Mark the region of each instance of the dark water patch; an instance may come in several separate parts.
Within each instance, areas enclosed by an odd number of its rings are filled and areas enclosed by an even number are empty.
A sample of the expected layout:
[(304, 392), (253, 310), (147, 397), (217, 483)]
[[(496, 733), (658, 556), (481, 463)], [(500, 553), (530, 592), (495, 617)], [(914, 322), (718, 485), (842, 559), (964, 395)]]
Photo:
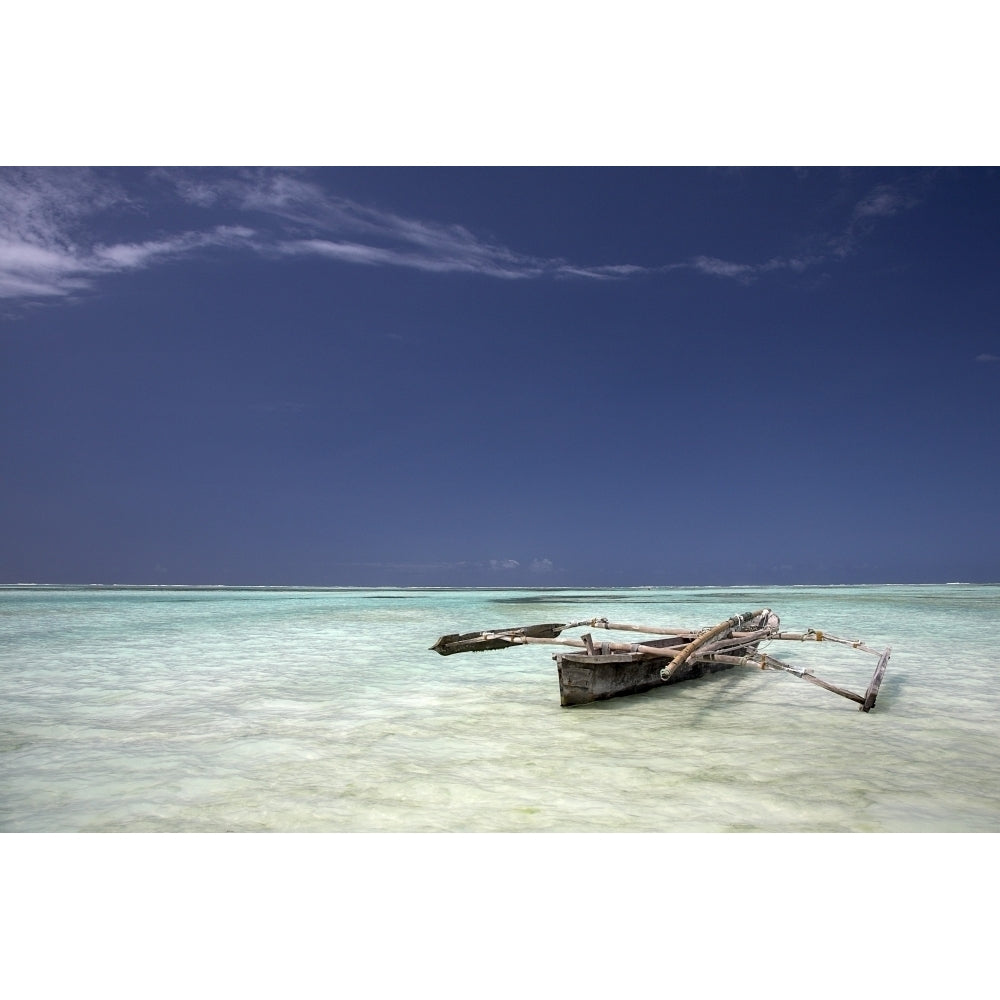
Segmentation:
[(769, 593), (766, 588), (756, 591), (731, 591), (727, 590), (698, 593), (686, 592), (682, 594), (667, 596), (660, 599), (649, 599), (643, 603), (682, 604), (692, 605), (705, 604), (755, 605), (766, 604), (769, 598)]
[[(582, 596), (560, 596), (554, 595), (502, 598), (491, 598), (488, 603), (509, 605), (510, 604), (540, 605), (557, 604), (572, 604), (619, 603), (636, 603), (636, 598), (624, 595), (595, 594)], [(644, 598), (641, 603), (647, 603)]]

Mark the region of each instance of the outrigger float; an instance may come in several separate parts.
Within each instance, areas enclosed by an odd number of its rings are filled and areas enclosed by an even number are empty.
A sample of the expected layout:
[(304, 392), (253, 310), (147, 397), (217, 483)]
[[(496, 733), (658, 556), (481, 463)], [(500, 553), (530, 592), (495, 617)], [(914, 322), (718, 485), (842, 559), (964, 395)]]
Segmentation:
[[(779, 617), (768, 608), (734, 615), (716, 626), (700, 629), (665, 628), (610, 622), (604, 617), (563, 624), (551, 623), (441, 636), (430, 649), (444, 655), (500, 649), (518, 645), (543, 644), (571, 647), (555, 655), (563, 708), (647, 691), (657, 687), (694, 679), (722, 670), (744, 667), (781, 671), (797, 676), (858, 704), (860, 711), (869, 712), (873, 707), (890, 658), (891, 646), (880, 652), (857, 640), (843, 639), (812, 628), (804, 632), (781, 631)], [(809, 670), (799, 668), (760, 650), (761, 643), (781, 640), (797, 642), (833, 642), (879, 657), (865, 694), (858, 694), (822, 680)], [(642, 633), (658, 637), (635, 643), (595, 641), (589, 632), (578, 638), (560, 638), (563, 632), (577, 627)]]

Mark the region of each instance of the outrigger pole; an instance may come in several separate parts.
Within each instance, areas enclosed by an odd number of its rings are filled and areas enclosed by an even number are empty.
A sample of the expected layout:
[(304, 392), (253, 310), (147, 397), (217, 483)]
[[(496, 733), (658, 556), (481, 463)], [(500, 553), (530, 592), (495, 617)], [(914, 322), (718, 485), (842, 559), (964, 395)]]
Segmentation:
[[(857, 640), (843, 639), (815, 629), (799, 632), (781, 632), (778, 616), (765, 609), (735, 615), (713, 627), (699, 630), (648, 626), (609, 622), (607, 618), (595, 618), (569, 623), (548, 623), (441, 636), (430, 649), (442, 655), (500, 649), (516, 645), (544, 644), (580, 648), (595, 656), (621, 654), (669, 661), (659, 672), (664, 683), (674, 680), (692, 663), (716, 663), (727, 666), (750, 666), (765, 670), (778, 670), (801, 678), (858, 704), (861, 711), (869, 712), (874, 705), (891, 653), (891, 646), (880, 652)], [(759, 642), (774, 641), (829, 641), (876, 655), (879, 659), (865, 694), (860, 695), (823, 680), (808, 670), (796, 667), (757, 649)], [(579, 638), (560, 638), (561, 632), (579, 627), (680, 637), (688, 640), (684, 645), (669, 647), (639, 643), (603, 642), (596, 644), (589, 633)]]

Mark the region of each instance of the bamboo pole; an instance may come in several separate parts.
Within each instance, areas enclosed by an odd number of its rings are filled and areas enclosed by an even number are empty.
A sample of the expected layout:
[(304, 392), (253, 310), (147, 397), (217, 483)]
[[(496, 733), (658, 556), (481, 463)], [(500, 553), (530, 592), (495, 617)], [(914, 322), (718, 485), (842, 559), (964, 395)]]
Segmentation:
[[(658, 635), (697, 635), (703, 629), (687, 628), (670, 628), (609, 622), (607, 618), (596, 618), (587, 622), (578, 624), (586, 624), (593, 628), (616, 631), (627, 631)], [(757, 633), (749, 633), (733, 632), (734, 636), (741, 637), (747, 637)]]
[(650, 634), (671, 636), (676, 635), (693, 635), (697, 633), (698, 629), (682, 628), (669, 628), (609, 622), (607, 618), (596, 618), (584, 623), (593, 628), (616, 631), (627, 631)]
[(763, 654), (748, 655), (743, 657), (709, 653), (702, 657), (694, 656), (696, 662), (703, 659), (712, 662), (719, 662), (726, 663), (736, 666), (755, 666), (761, 669), (773, 669), (783, 671), (811, 682), (823, 688), (864, 706), (865, 698), (847, 690), (824, 681), (808, 670), (797, 668), (774, 657)]
[[(821, 630), (810, 629), (805, 632), (794, 632), (788, 631), (774, 632), (767, 635), (767, 640), (775, 640), (805, 642), (831, 642), (845, 645), (880, 656), (882, 652), (869, 647), (859, 640), (844, 639), (827, 633)], [(696, 634), (699, 629), (670, 628), (609, 622), (607, 618), (598, 618), (578, 623), (565, 627), (569, 628), (578, 625), (588, 625), (589, 627), (615, 631), (627, 631), (658, 635), (681, 635)], [(734, 631), (732, 635), (734, 639), (753, 641), (760, 637), (760, 632), (748, 632)]]
[[(640, 653), (653, 656), (667, 658), (672, 658), (679, 647), (654, 647), (636, 643), (620, 643), (611, 642), (602, 644), (611, 653)], [(568, 646), (575, 648), (585, 649), (589, 652), (597, 653), (593, 641), (588, 644), (584, 639), (571, 639), (565, 638), (555, 639), (540, 638), (525, 636), (505, 636), (504, 640), (512, 644), (536, 644)]]
[(762, 609), (755, 612), (747, 612), (740, 615), (736, 615), (697, 636), (673, 657), (671, 664), (660, 673), (663, 680), (668, 680), (673, 677), (688, 658), (697, 650), (712, 640), (755, 618), (762, 616), (768, 609)]

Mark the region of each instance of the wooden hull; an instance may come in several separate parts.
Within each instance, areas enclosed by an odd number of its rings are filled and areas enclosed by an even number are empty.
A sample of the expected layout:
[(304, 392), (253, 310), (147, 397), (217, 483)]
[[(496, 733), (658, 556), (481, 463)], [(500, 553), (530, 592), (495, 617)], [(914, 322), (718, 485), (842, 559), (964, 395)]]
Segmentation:
[[(659, 657), (629, 653), (599, 653), (600, 645), (595, 643), (595, 654), (583, 650), (554, 654), (559, 678), (561, 706), (567, 707), (644, 692), (658, 687), (698, 678), (718, 671), (732, 668), (730, 664), (705, 662), (686, 665), (670, 681), (662, 681), (660, 673), (671, 661), (670, 657)], [(647, 641), (643, 645), (668, 648), (686, 645), (688, 639), (683, 636)], [(746, 648), (731, 651), (736, 655), (744, 655)]]

